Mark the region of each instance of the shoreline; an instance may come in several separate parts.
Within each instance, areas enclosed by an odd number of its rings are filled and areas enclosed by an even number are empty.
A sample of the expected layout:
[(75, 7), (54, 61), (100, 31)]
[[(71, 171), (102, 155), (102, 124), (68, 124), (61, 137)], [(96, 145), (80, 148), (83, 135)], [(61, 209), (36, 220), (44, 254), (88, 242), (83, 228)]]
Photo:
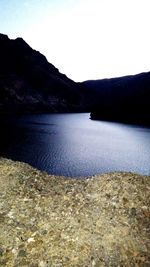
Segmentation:
[(150, 230), (149, 226), (150, 218), (150, 177), (148, 176), (131, 173), (117, 172), (89, 177), (84, 177), (87, 179), (76, 179), (51, 175), (37, 170), (25, 163), (15, 162), (11, 160), (0, 158), (0, 256), (0, 265), (5, 266), (54, 267), (74, 267), (79, 266), (83, 267), (116, 266), (150, 266)]

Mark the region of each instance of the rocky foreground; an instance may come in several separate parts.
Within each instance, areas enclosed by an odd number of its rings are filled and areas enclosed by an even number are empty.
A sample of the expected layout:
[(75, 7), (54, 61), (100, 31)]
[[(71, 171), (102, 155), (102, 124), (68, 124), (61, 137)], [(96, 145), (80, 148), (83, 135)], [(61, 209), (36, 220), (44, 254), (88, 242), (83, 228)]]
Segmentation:
[(150, 266), (150, 177), (129, 173), (111, 173), (80, 180), (76, 179), (70, 179), (63, 177), (50, 176), (35, 169), (26, 164), (0, 158), (0, 266), (31, 267), (73, 267), (129, 266)]

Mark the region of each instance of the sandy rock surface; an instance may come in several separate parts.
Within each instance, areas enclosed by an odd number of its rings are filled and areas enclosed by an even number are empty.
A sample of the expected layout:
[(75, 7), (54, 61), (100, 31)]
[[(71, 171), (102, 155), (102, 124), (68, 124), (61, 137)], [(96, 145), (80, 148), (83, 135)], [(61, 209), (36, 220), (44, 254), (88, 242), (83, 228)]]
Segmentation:
[(1, 158), (0, 161), (0, 266), (18, 267), (99, 267), (103, 266), (138, 267), (150, 266), (150, 177), (129, 173), (112, 173), (86, 178), (81, 180), (62, 177), (52, 176), (41, 172), (23, 163), (15, 162)]

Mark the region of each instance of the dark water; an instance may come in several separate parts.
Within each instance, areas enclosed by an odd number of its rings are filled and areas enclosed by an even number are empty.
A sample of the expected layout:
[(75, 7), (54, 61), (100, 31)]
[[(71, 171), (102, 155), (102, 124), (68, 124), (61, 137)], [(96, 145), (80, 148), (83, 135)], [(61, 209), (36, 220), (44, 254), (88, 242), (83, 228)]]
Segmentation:
[(143, 174), (150, 175), (150, 128), (146, 128), (137, 126), (126, 125), (118, 123), (97, 121), (93, 121), (89, 119), (89, 114), (64, 114), (42, 115), (36, 115), (24, 116), (17, 118), (0, 119), (1, 126), (0, 137), (0, 155), (16, 160), (27, 162), (33, 166), (46, 171), (51, 174), (63, 175), (75, 177), (76, 176), (89, 176), (95, 174), (116, 171), (130, 171)]

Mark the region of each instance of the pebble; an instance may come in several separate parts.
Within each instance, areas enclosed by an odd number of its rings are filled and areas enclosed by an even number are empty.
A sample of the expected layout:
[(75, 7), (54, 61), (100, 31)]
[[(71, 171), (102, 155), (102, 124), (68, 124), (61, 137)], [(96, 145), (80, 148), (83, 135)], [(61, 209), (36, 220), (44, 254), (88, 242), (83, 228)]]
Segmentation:
[(28, 243), (35, 242), (35, 239), (31, 237), (30, 239), (29, 237), (27, 241)]

